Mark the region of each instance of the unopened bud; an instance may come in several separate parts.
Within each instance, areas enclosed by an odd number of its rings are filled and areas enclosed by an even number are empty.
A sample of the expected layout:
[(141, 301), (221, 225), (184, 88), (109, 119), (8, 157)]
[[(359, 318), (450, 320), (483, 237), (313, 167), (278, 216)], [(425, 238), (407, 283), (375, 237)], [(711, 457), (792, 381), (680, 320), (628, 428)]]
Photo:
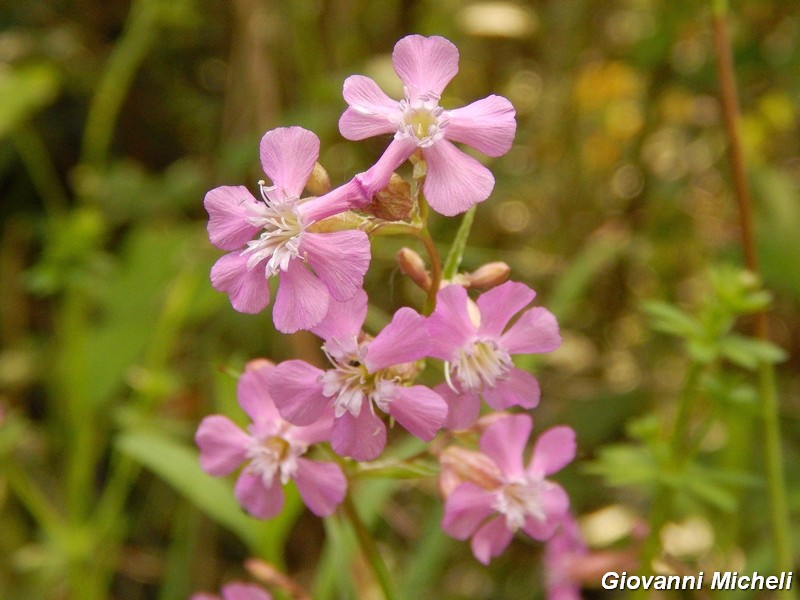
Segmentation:
[(506, 281), (510, 274), (510, 266), (503, 262), (492, 262), (483, 265), (473, 272), (469, 274), (465, 275), (465, 282), (467, 287), (474, 288), (488, 289), (499, 285)]
[(245, 368), (245, 372), (253, 372), (269, 366), (274, 366), (274, 364), (271, 360), (264, 358), (258, 358), (250, 360), (246, 363)]
[(313, 196), (320, 196), (329, 192), (332, 188), (330, 178), (327, 172), (321, 164), (316, 162), (306, 186)]
[(380, 219), (390, 221), (397, 221), (406, 219), (410, 216), (414, 203), (411, 193), (411, 187), (403, 178), (395, 173), (393, 173), (390, 178), (387, 187), (377, 192), (374, 196), (371, 204), (366, 207), (364, 211)]
[(413, 250), (404, 247), (399, 250), (396, 255), (396, 259), (401, 272), (407, 276), (424, 291), (428, 291), (432, 283), (430, 276), (426, 269), (423, 259)]
[(440, 471), (439, 482), (440, 493), (446, 498), (457, 487), (462, 483), (469, 482), (488, 490), (496, 488), (500, 484), (501, 474), (495, 462), (482, 453), (469, 450), (456, 446), (451, 446), (442, 451), (439, 457), (441, 467)]

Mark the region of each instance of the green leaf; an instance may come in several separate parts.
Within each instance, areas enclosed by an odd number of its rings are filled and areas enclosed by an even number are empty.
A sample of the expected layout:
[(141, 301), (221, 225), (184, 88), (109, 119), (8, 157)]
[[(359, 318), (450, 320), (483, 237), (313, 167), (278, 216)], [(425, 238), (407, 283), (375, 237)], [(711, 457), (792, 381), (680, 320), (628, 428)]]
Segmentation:
[[(156, 431), (142, 430), (131, 430), (122, 433), (117, 439), (116, 446), (119, 451), (151, 470), (216, 522), (233, 532), (255, 552), (268, 553), (267, 560), (273, 559), (276, 552), (280, 552), (280, 526), (276, 527), (273, 521), (260, 521), (247, 515), (236, 501), (231, 486), (227, 481), (211, 477), (200, 468), (196, 451)], [(286, 508), (291, 509), (288, 496)]]
[(600, 450), (598, 459), (586, 466), (586, 470), (590, 473), (604, 477), (608, 484), (615, 487), (640, 486), (649, 486), (655, 484), (659, 479), (659, 466), (651, 450), (645, 446), (629, 444), (618, 444), (608, 446)]
[(56, 69), (50, 64), (28, 64), (9, 69), (0, 69), (0, 139), (6, 135), (21, 123), (32, 116), (36, 112), (54, 100), (58, 90), (59, 83)]
[(661, 301), (648, 301), (641, 304), (642, 310), (651, 318), (651, 327), (657, 331), (684, 338), (691, 338), (697, 336), (701, 329), (699, 322), (693, 317), (684, 311), (671, 304)]
[(756, 370), (761, 362), (774, 363), (786, 360), (787, 356), (783, 349), (770, 342), (734, 334), (729, 334), (720, 340), (719, 346), (721, 354), (733, 363), (750, 370)]

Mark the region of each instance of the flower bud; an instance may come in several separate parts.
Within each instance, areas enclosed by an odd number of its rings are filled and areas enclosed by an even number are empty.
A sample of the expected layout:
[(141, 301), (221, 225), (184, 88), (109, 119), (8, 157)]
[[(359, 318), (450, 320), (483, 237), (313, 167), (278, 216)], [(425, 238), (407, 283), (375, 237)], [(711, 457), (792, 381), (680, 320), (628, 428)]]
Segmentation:
[(422, 258), (413, 250), (404, 247), (397, 252), (396, 257), (400, 270), (421, 288), (425, 291), (429, 290), (432, 284), (430, 276), (425, 268), (425, 264)]
[(313, 196), (320, 196), (329, 192), (332, 188), (330, 178), (327, 172), (321, 164), (317, 162), (315, 164), (309, 179), (308, 180), (306, 186)]
[(464, 278), (466, 287), (473, 288), (489, 289), (498, 286), (507, 280), (510, 274), (510, 266), (503, 262), (492, 262), (483, 265), (470, 274), (466, 274)]
[(245, 366), (245, 372), (252, 372), (268, 366), (274, 366), (275, 363), (268, 359), (264, 358), (255, 358), (247, 362)]
[(397, 221), (407, 219), (410, 215), (414, 205), (414, 201), (411, 195), (411, 186), (404, 179), (395, 173), (393, 173), (390, 178), (387, 187), (377, 192), (374, 197), (372, 203), (365, 208), (364, 211), (380, 219), (391, 221)]

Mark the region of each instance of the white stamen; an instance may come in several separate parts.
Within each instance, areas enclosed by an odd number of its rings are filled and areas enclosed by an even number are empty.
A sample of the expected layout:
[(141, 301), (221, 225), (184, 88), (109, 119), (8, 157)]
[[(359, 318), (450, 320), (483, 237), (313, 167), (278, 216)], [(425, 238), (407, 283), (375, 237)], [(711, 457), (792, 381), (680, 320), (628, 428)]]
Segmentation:
[(264, 229), (259, 237), (248, 242), (243, 254), (250, 254), (247, 263), (248, 270), (268, 258), (265, 268), (267, 278), (287, 269), (291, 260), (299, 256), (300, 237), (306, 226), (298, 212), (299, 198), (286, 195), (283, 189), (278, 197), (275, 193), (279, 190), (274, 186), (266, 186), (265, 181), (258, 181), (264, 203), (251, 206), (248, 221), (251, 225)]
[(505, 516), (507, 527), (514, 532), (523, 526), (527, 518), (531, 517), (541, 522), (546, 520), (543, 504), (542, 495), (546, 488), (547, 482), (533, 479), (521, 479), (506, 484), (496, 492), (495, 501), (493, 505), (494, 509)]
[(409, 89), (405, 88), (405, 98), (398, 103), (401, 115), (396, 124), (398, 129), (394, 137), (413, 139), (419, 148), (427, 148), (444, 137), (444, 131), (449, 124), (449, 115), (443, 108), (438, 105), (441, 96), (432, 91), (419, 95), (417, 99), (413, 101), (409, 98)]
[(449, 386), (452, 382), (450, 378), (454, 373), (465, 390), (474, 391), (494, 387), (498, 381), (505, 378), (513, 365), (510, 355), (493, 340), (477, 340), (473, 341), (470, 345), (459, 350), (459, 354), (453, 363), (446, 363), (445, 370)]
[(247, 451), (246, 456), (250, 461), (247, 470), (261, 477), (265, 487), (272, 487), (276, 475), (280, 480), (281, 484), (286, 484), (292, 477), (297, 469), (297, 458), (306, 452), (307, 448), (301, 444), (294, 443), (278, 435), (274, 435), (255, 441)]
[(321, 376), (324, 396), (333, 398), (334, 414), (337, 418), (348, 412), (355, 417), (359, 416), (365, 402), (372, 412), (375, 407), (387, 413), (393, 394), (393, 387), (405, 383), (411, 374), (403, 369), (404, 365), (397, 365), (371, 374), (364, 363), (368, 342), (358, 342), (354, 337), (348, 340), (330, 339), (321, 347), (334, 368), (327, 371)]

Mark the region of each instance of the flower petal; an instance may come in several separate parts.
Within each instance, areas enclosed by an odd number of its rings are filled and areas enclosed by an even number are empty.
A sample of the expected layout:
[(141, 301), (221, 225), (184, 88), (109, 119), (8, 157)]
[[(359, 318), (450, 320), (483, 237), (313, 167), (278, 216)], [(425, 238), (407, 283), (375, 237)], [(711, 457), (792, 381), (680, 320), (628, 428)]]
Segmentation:
[(489, 156), (498, 157), (508, 152), (512, 146), (516, 131), (515, 110), (511, 102), (501, 96), (492, 95), (460, 108), (448, 111), (449, 123), (445, 131), (446, 139), (464, 143)]
[(297, 126), (278, 128), (267, 132), (262, 138), (260, 145), (260, 154), (263, 170), (272, 181), (273, 185), (290, 197), (299, 197), (303, 190), (310, 176), (319, 155), (320, 142), (316, 134)]
[(543, 307), (534, 307), (521, 314), (519, 318), (501, 338), (501, 345), (511, 354), (525, 354), (550, 352), (556, 349), (561, 345), (562, 339), (559, 332), (559, 327), (555, 316)]
[(386, 442), (386, 429), (382, 420), (373, 413), (370, 406), (364, 403), (358, 417), (354, 417), (350, 412), (346, 412), (340, 417), (335, 419), (331, 434), (331, 446), (339, 455), (349, 457), (359, 461), (366, 461), (376, 459), (384, 449)]
[(277, 329), (284, 333), (293, 333), (302, 329), (310, 329), (319, 323), (326, 314), (330, 298), (330, 294), (326, 286), (319, 278), (303, 265), (302, 261), (298, 259), (290, 260), (287, 270), (280, 273), (280, 282), (273, 311), (273, 320)]
[(330, 404), (330, 400), (323, 395), (320, 380), (323, 371), (301, 360), (290, 360), (278, 364), (271, 372), (267, 384), (267, 388), (281, 416), (287, 421), (295, 425), (310, 425), (314, 423), (321, 417), (326, 406)]
[(203, 470), (214, 476), (223, 476), (232, 472), (245, 461), (247, 449), (252, 441), (251, 437), (244, 432), (228, 418), (221, 415), (211, 415), (203, 419), (199, 425), (195, 437), (195, 441), (200, 450), (199, 462)]
[(354, 178), (348, 182), (321, 196), (305, 199), (298, 205), (297, 212), (304, 225), (309, 225), (313, 223), (349, 210), (351, 206), (357, 205), (362, 206), (369, 203), (372, 198), (366, 198), (366, 193), (361, 184)]
[(247, 269), (247, 262), (249, 257), (238, 252), (232, 252), (220, 257), (213, 266), (210, 274), (212, 286), (217, 290), (228, 294), (233, 308), (239, 312), (250, 314), (258, 313), (268, 305), (270, 300), (270, 292), (265, 272), (261, 262), (251, 269)]
[(533, 301), (537, 293), (522, 282), (508, 281), (485, 292), (479, 296), (476, 302), (480, 311), (481, 319), (479, 333), (482, 337), (499, 338), (509, 321), (520, 311)]
[(541, 541), (548, 539), (554, 534), (559, 525), (568, 513), (570, 501), (568, 496), (560, 485), (550, 482), (546, 482), (550, 484), (542, 494), (541, 498), (543, 511), (546, 516), (545, 520), (541, 521), (532, 517), (527, 518), (522, 528), (528, 535), (534, 539)]
[(329, 303), (328, 310), (323, 320), (310, 330), (316, 335), (326, 340), (335, 339), (343, 340), (358, 337), (367, 314), (368, 300), (367, 295), (362, 288), (350, 300), (339, 302), (333, 300)]
[(235, 496), (240, 505), (244, 507), (252, 516), (262, 519), (269, 519), (280, 513), (284, 503), (284, 493), (279, 482), (275, 478), (271, 487), (265, 487), (263, 480), (260, 476), (245, 470), (240, 475), (235, 485)]
[(474, 205), (487, 199), (494, 187), (495, 179), (491, 172), (477, 160), (458, 149), (448, 141), (443, 139), (422, 150), (427, 164), (427, 173), (424, 185), (424, 192), (431, 207), (436, 211), (446, 216), (453, 216), (466, 211)]
[(268, 389), (267, 385), (271, 374), (275, 369), (274, 365), (266, 361), (251, 361), (237, 382), (237, 396), (239, 404), (255, 424), (272, 424), (281, 418)]
[(371, 201), (373, 196), (378, 192), (386, 188), (393, 172), (414, 153), (417, 147), (416, 143), (407, 137), (392, 140), (378, 161), (366, 171), (355, 176), (354, 180), (360, 184), (364, 193), (364, 204), (356, 204), (355, 208), (362, 208)]
[(355, 141), (396, 131), (397, 126), (393, 118), (401, 118), (398, 102), (388, 97), (380, 88), (375, 81), (367, 77), (359, 75), (353, 75), (344, 80), (343, 95), (349, 106), (339, 120), (339, 129), (343, 137), (349, 140)]
[(415, 361), (422, 358), (428, 354), (430, 339), (425, 324), (426, 319), (409, 307), (402, 307), (396, 312), (391, 321), (368, 345), (364, 362), (371, 374), (390, 366)]
[(446, 86), (458, 72), (458, 63), (459, 55), (456, 46), (446, 39), (439, 36), (424, 37), (419, 35), (410, 35), (399, 40), (395, 46), (392, 56), (392, 60), (395, 70), (402, 81), (408, 88), (410, 101), (416, 100), (419, 96), (432, 92), (440, 96)]
[(422, 385), (416, 385), (411, 387), (395, 386), (388, 410), (389, 414), (393, 417), (407, 430), (415, 436), (425, 441), (431, 441), (442, 425), (447, 415), (447, 406), (445, 402), (436, 392)]
[(272, 600), (272, 596), (267, 592), (256, 585), (234, 582), (224, 586), (221, 591), (223, 600)]
[(444, 428), (451, 430), (465, 429), (471, 426), (478, 418), (480, 411), (480, 399), (478, 394), (473, 392), (456, 393), (446, 384), (441, 384), (433, 388), (446, 403), (448, 407), (448, 413), (443, 425)]
[(541, 393), (540, 386), (535, 377), (526, 371), (512, 367), (504, 379), (498, 380), (493, 388), (483, 389), (483, 397), (490, 406), (497, 410), (503, 410), (513, 406), (518, 406), (529, 409), (538, 405)]
[(248, 222), (249, 213), (248, 208), (257, 204), (257, 200), (252, 195), (244, 186), (222, 186), (211, 190), (205, 195), (204, 205), (209, 215), (209, 219), (207, 227), (210, 241), (217, 247), (224, 250), (234, 250), (242, 248), (245, 244), (255, 236), (259, 229)]
[(543, 477), (561, 470), (575, 458), (576, 450), (576, 435), (573, 429), (567, 426), (556, 426), (542, 433), (538, 438), (535, 445), (530, 463), (527, 469), (529, 473), (539, 475)]
[(511, 542), (514, 533), (506, 526), (505, 519), (498, 516), (485, 523), (474, 535), (471, 542), (471, 548), (474, 556), (484, 565), (488, 565), (492, 558), (501, 555)]
[(351, 299), (362, 287), (365, 274), (369, 266), (371, 256), (368, 236), (364, 231), (351, 230), (326, 233), (305, 233), (301, 236), (300, 253), (304, 255), (319, 279), (325, 284), (333, 299), (341, 302)]
[(445, 500), (443, 520), (441, 526), (445, 533), (456, 539), (464, 540), (471, 536), (491, 514), (495, 513), (494, 504), (494, 494), (470, 482), (465, 482), (458, 486)]
[(492, 459), (503, 472), (508, 479), (514, 479), (524, 474), (522, 456), (532, 428), (532, 418), (526, 414), (515, 414), (499, 418), (491, 423), (486, 429), (482, 435), (479, 442), (481, 451)]
[(332, 405), (327, 405), (320, 416), (311, 424), (306, 426), (292, 426), (283, 436), (292, 441), (308, 446), (322, 442), (330, 441), (330, 437), (334, 418), (333, 408)]
[(453, 360), (457, 355), (460, 348), (466, 345), (477, 329), (469, 317), (468, 304), (469, 300), (465, 289), (458, 285), (450, 285), (438, 291), (436, 307), (433, 313), (427, 320), (426, 326), (429, 334), (431, 347), (429, 352), (430, 356), (447, 361)]
[(294, 475), (294, 480), (305, 504), (315, 515), (322, 517), (332, 514), (344, 498), (347, 486), (347, 481), (339, 465), (331, 462), (314, 461), (298, 457), (297, 464), (297, 469)]

